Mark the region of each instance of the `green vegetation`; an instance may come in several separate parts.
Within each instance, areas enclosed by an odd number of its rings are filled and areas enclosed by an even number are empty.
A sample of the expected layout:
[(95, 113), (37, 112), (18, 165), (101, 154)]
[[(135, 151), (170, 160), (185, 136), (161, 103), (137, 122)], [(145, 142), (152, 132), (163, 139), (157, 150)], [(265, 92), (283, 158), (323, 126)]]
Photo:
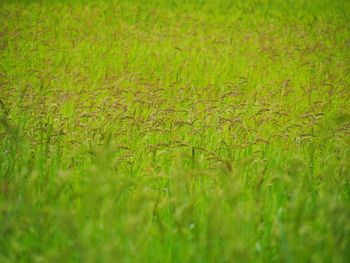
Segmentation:
[(350, 2), (345, 0), (247, 1), (216, 0), (44, 1), (0, 1), (0, 262), (323, 262), (350, 262)]

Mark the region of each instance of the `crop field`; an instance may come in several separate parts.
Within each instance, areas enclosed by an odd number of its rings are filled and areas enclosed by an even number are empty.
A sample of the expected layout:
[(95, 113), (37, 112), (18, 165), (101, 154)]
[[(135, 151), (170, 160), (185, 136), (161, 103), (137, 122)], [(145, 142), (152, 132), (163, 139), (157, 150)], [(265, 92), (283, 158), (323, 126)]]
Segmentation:
[(245, 0), (99, 0), (56, 0), (40, 1), (0, 0), (0, 262), (175, 262), (184, 263), (227, 262), (350, 262), (350, 0)]

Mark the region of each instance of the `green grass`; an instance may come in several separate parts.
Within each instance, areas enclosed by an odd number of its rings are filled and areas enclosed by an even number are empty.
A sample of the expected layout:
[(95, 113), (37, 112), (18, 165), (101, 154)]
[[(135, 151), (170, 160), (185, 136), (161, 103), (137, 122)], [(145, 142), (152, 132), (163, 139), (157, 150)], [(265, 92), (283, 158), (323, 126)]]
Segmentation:
[(182, 0), (78, 1), (0, 1), (0, 262), (307, 262), (350, 262), (350, 2), (345, 0), (277, 1)]

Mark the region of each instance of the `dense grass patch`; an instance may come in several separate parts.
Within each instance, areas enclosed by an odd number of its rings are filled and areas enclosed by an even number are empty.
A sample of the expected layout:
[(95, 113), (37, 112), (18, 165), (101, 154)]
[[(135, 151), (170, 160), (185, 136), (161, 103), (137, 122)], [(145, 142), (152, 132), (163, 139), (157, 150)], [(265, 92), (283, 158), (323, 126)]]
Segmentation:
[(340, 0), (254, 1), (205, 0), (189, 1), (153, 0), (147, 1), (0, 1), (0, 262), (277, 262), (350, 262), (350, 2)]

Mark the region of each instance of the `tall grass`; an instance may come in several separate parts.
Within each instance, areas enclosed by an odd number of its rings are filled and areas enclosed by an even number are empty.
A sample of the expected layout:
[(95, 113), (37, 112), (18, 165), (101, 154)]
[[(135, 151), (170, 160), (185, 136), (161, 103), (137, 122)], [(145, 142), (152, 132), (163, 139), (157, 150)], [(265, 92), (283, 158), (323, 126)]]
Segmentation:
[(155, 1), (57, 1), (0, 1), (0, 262), (319, 262), (349, 262), (350, 256), (350, 14), (350, 2), (341, 0), (283, 1), (228, 1), (223, 0), (207, 1)]

